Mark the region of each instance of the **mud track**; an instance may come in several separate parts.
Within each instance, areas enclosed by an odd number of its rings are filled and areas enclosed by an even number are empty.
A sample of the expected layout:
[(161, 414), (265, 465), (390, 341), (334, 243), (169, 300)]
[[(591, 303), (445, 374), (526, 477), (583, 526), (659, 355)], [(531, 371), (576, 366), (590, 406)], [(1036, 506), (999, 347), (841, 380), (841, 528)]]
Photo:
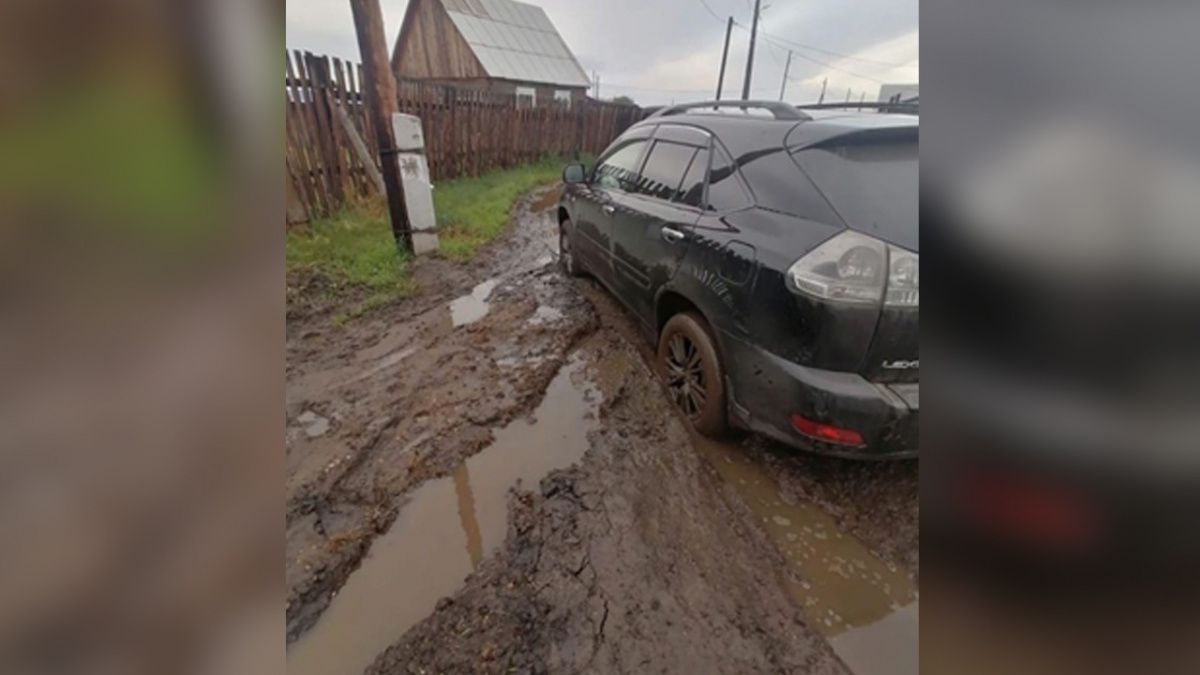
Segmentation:
[[(615, 301), (589, 281), (564, 279), (548, 256), (554, 244), (553, 191), (543, 191), (517, 204), (512, 229), (468, 269), (435, 259), (416, 271), (423, 287), (416, 297), (341, 329), (319, 315), (288, 320), (288, 669), (297, 672), (492, 672), (837, 673), (850, 671), (826, 638), (839, 630), (812, 610), (816, 601), (802, 592), (823, 580), (799, 559), (829, 531), (871, 553), (856, 561), (865, 580), (875, 565), (890, 565), (856, 608), (875, 620), (879, 607), (915, 602), (917, 559), (916, 463), (864, 465), (805, 457), (752, 436), (717, 445), (693, 437), (669, 407), (650, 369), (647, 348)], [(796, 509), (809, 508), (823, 520), (802, 525), (817, 538), (776, 527), (765, 508), (779, 508), (775, 521), (808, 519)]]

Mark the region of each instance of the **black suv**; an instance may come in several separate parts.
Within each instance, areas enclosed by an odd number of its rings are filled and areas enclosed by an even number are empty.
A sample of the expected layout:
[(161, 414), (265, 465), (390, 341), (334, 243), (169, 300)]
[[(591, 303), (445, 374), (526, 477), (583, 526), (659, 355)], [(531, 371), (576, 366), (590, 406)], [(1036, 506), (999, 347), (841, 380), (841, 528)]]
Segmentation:
[(801, 109), (782, 103), (751, 101), (709, 102), (666, 107), (631, 127), (609, 146), (590, 173), (580, 164), (567, 166), (558, 213), (561, 263), (567, 273), (593, 275), (627, 306), (657, 346), (658, 366), (676, 403), (700, 433), (717, 436), (733, 424), (809, 450), (849, 457), (912, 457), (917, 453), (919, 310), (918, 117), (908, 115)]

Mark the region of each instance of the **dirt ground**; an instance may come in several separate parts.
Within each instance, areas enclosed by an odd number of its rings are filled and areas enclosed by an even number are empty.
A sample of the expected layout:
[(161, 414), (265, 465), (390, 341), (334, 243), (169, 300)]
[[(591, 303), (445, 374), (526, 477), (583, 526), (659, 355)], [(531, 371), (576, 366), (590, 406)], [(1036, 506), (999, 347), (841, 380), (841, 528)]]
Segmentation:
[(918, 571), (916, 463), (857, 463), (808, 457), (751, 435), (718, 443), (695, 437), (672, 411), (650, 370), (649, 349), (615, 301), (588, 280), (568, 280), (555, 269), (554, 188), (518, 202), (510, 230), (468, 266), (423, 259), (415, 271), (420, 290), (414, 297), (338, 327), (325, 312), (289, 311), (287, 352), (287, 615), (289, 671), (301, 673), (647, 672), (694, 673), (792, 672), (796, 673), (909, 672), (870, 663), (882, 640), (914, 629)]

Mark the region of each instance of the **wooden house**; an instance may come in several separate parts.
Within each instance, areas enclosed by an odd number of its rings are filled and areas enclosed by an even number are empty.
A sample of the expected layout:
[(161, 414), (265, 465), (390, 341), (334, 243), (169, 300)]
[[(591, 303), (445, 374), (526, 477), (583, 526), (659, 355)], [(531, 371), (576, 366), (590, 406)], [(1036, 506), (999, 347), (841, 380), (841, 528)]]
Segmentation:
[(518, 97), (518, 103), (528, 105), (572, 105), (582, 102), (591, 82), (541, 7), (510, 0), (410, 0), (392, 56), (392, 67), (397, 77), (475, 88), (492, 93)]

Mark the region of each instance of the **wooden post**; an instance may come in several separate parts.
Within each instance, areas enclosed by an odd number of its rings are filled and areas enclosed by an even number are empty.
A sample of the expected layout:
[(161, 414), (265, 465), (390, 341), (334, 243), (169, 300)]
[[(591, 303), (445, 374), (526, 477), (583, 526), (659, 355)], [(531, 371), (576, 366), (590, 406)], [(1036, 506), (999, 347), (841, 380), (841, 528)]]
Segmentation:
[(338, 105), (335, 109), (335, 115), (343, 131), (350, 142), (352, 150), (363, 165), (366, 174), (381, 194), (386, 194), (385, 183), (365, 143), (358, 133), (352, 121), (344, 107)]
[(728, 19), (718, 80), (715, 100), (720, 100), (722, 95), (723, 83), (724, 80), (732, 27), (733, 23), (733, 18), (731, 15)]
[(788, 55), (782, 80), (779, 100), (782, 101), (784, 100), (790, 67), (790, 63), (792, 55), (792, 51), (788, 49)]
[(391, 122), (393, 113), (398, 112), (396, 85), (389, 61), (379, 0), (350, 0), (364, 71), (364, 90), (369, 93), (369, 102), (378, 142), (381, 171), (386, 189), (392, 229), (398, 246), (409, 252), (413, 251), (411, 228), (408, 220), (404, 194), (400, 179)]
[(757, 29), (759, 21), (761, 0), (755, 0), (748, 55), (742, 93), (742, 100), (748, 100), (751, 88), (751, 84)]

